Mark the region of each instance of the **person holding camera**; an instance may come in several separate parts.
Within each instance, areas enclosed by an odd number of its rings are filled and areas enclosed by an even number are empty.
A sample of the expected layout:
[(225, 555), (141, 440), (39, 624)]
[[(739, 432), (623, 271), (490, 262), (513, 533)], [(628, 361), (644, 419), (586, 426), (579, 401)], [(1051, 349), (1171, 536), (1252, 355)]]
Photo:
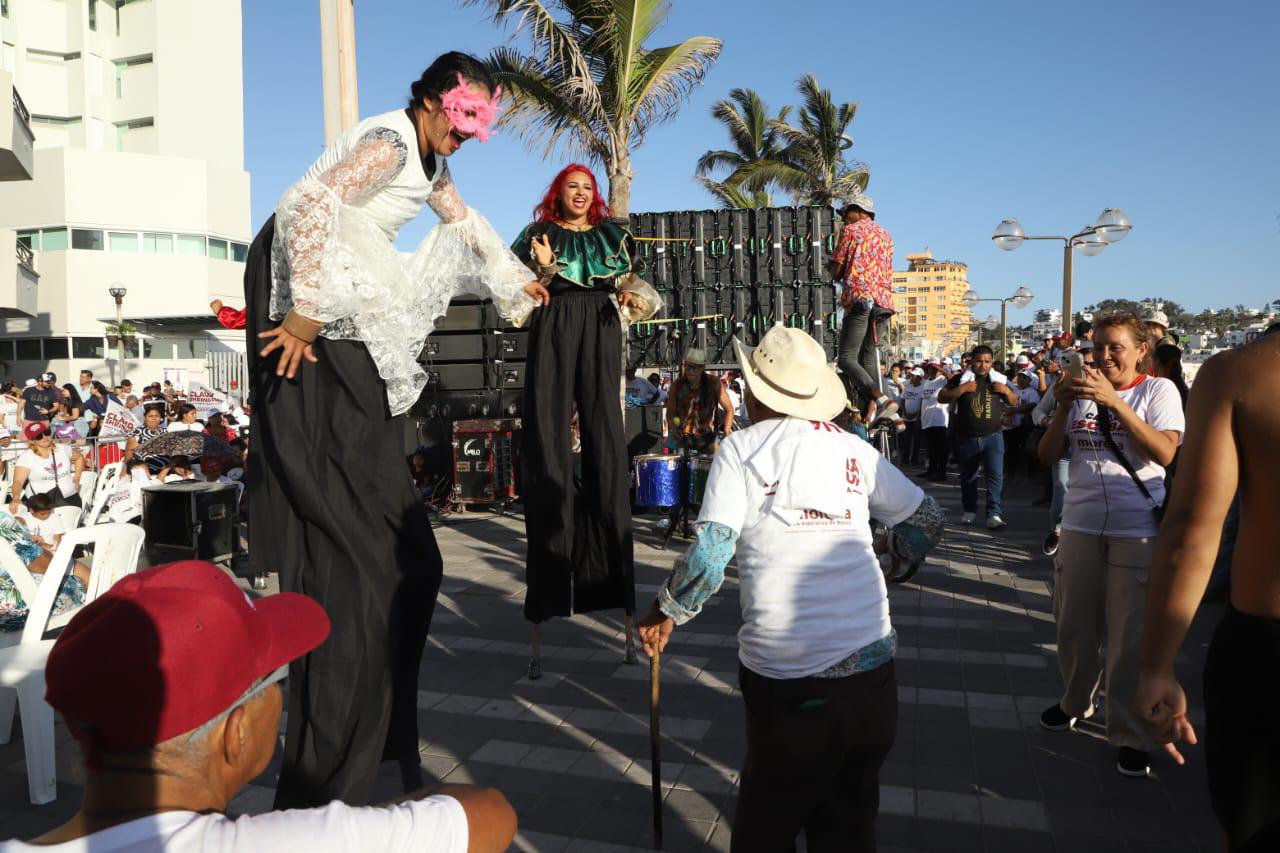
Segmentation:
[(1055, 566), (1053, 600), (1060, 672), (1065, 686), (1061, 700), (1041, 713), (1041, 726), (1052, 731), (1069, 731), (1079, 718), (1092, 716), (1100, 680), (1105, 676), (1107, 737), (1111, 745), (1118, 748), (1117, 769), (1123, 776), (1144, 777), (1149, 773), (1149, 753), (1146, 735), (1129, 709), (1136, 691), (1148, 573), (1165, 496), (1165, 468), (1173, 459), (1186, 430), (1181, 399), (1173, 383), (1138, 371), (1151, 348), (1147, 328), (1133, 314), (1116, 314), (1094, 321), (1096, 367), (1087, 367), (1078, 359), (1053, 388), (1058, 405), (1037, 448), (1041, 463), (1052, 466), (1070, 449), (1069, 477)]

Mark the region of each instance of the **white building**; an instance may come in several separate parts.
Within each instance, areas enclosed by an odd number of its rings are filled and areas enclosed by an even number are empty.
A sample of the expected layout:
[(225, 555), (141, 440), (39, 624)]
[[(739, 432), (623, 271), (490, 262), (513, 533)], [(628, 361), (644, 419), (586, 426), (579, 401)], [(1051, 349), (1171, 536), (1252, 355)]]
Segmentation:
[(1058, 309), (1038, 309), (1034, 315), (1034, 320), (1031, 326), (1031, 336), (1036, 345), (1040, 345), (1046, 337), (1050, 337), (1056, 332), (1062, 330), (1062, 312)]
[[(243, 334), (217, 330), (208, 305), (215, 296), (240, 306), (245, 255), (251, 238), (249, 178), (243, 167), (241, 8), (239, 0), (3, 0), (0, 4), (0, 96), (8, 83), (21, 95), (35, 139), (30, 179), (0, 183), (0, 230), (0, 264), (20, 252), (8, 242), (31, 248), (30, 265), (39, 276), (33, 304), (10, 289), (14, 276), (0, 265), (0, 348), (5, 377), (22, 380), (48, 368), (66, 383), (82, 368), (118, 383), (126, 375), (137, 385), (169, 375), (179, 384), (206, 377), (206, 352), (244, 350)], [(108, 290), (116, 283), (124, 287), (123, 316), (137, 327), (140, 339), (125, 353), (122, 371), (117, 348), (107, 347), (105, 321), (115, 321), (116, 305)], [(0, 178), (5, 172), (6, 124), (0, 122)]]

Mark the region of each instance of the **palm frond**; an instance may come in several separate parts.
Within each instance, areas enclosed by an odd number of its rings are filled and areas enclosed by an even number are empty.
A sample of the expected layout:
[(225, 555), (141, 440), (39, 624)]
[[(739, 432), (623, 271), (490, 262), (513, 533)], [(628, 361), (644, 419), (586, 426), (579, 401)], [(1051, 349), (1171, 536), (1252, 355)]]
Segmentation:
[(767, 192), (751, 191), (743, 187), (699, 176), (697, 180), (724, 208), (735, 209), (772, 207), (772, 198)]
[(639, 143), (650, 127), (673, 118), (679, 105), (703, 80), (708, 70), (718, 57), (723, 45), (719, 39), (707, 37), (693, 37), (674, 45), (646, 51), (638, 57), (629, 95), (633, 108), (632, 112), (635, 128), (634, 143)]
[(500, 116), (497, 125), (515, 130), (529, 151), (540, 149), (545, 159), (559, 146), (565, 145), (570, 152), (603, 162), (608, 152), (599, 143), (598, 129), (581, 108), (581, 103), (559, 84), (558, 73), (555, 68), (507, 49), (498, 49), (492, 54), (487, 63), (491, 73), (513, 96)]
[(735, 151), (721, 150), (706, 151), (699, 159), (695, 167), (695, 176), (706, 175), (721, 168), (728, 168), (732, 171), (749, 162), (741, 153)]

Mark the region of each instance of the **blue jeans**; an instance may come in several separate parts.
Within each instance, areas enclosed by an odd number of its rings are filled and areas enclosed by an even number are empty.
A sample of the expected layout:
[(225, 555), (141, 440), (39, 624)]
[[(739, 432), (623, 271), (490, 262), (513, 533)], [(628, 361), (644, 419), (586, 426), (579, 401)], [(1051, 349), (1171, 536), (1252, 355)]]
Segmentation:
[(1004, 462), (1004, 443), (1002, 434), (997, 432), (991, 435), (978, 437), (956, 436), (956, 449), (960, 463), (962, 505), (965, 512), (977, 513), (977, 490), (979, 465), (983, 468), (987, 485), (986, 514), (988, 518), (1002, 513), (1003, 466)]
[(1068, 454), (1051, 466), (1052, 478), (1052, 497), (1050, 511), (1053, 530), (1058, 530), (1061, 526), (1064, 503), (1068, 487), (1068, 475), (1070, 459)]

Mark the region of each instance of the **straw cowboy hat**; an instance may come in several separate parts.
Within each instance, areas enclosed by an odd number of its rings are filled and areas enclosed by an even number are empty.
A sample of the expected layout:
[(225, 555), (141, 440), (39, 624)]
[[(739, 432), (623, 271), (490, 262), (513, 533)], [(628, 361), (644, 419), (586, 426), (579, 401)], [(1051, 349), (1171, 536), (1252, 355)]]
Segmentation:
[(811, 337), (798, 329), (774, 325), (755, 348), (747, 347), (735, 339), (734, 344), (739, 364), (748, 389), (760, 403), (778, 413), (813, 420), (828, 421), (840, 413), (846, 405), (846, 394), (841, 378), (829, 367), (823, 348)]

